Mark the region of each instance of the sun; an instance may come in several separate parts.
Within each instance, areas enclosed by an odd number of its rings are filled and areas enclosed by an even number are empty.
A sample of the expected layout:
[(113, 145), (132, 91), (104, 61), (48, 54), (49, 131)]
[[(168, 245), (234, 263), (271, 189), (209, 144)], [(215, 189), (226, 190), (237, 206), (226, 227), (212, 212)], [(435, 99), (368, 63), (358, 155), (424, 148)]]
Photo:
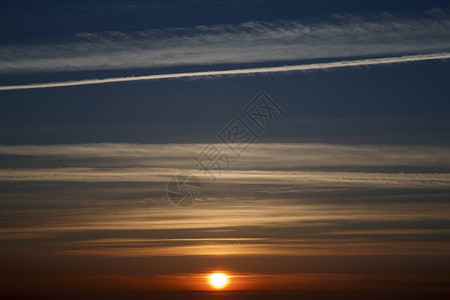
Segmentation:
[(222, 273), (214, 273), (209, 276), (209, 284), (213, 287), (217, 289), (220, 289), (225, 287), (228, 283), (228, 276)]

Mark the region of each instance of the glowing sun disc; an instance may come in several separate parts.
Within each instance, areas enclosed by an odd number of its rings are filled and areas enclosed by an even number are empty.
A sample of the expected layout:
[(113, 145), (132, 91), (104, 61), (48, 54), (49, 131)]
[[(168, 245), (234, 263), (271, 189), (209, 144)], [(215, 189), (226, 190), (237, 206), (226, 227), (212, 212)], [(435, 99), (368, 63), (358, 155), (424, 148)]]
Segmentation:
[(209, 282), (211, 286), (218, 289), (222, 288), (226, 286), (228, 282), (228, 276), (222, 273), (214, 273), (209, 276)]

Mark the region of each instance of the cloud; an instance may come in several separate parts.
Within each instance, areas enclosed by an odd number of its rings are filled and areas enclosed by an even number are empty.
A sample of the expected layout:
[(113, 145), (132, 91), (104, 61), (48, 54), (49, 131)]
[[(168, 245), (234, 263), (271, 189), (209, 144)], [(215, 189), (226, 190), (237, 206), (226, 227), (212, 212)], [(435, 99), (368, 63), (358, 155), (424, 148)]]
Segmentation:
[[(229, 183), (242, 184), (259, 184), (278, 185), (291, 184), (319, 187), (323, 186), (346, 187), (369, 187), (373, 186), (410, 188), (417, 187), (442, 188), (446, 189), (450, 188), (450, 176), (446, 174), (404, 174), (349, 172), (330, 172), (280, 171), (226, 171), (221, 176), (221, 181)], [(0, 169), (0, 181), (55, 181), (110, 182), (167, 182), (172, 176), (177, 174), (180, 170), (174, 169), (136, 168), (107, 169), (81, 168), (49, 168), (41, 169), (35, 168), (33, 169)], [(182, 171), (187, 175), (192, 174), (202, 175), (200, 171), (193, 169), (186, 169)]]
[[(450, 146), (396, 145), (352, 145), (301, 143), (256, 143), (249, 146), (239, 159), (239, 165), (231, 165), (231, 169), (248, 170), (262, 170), (266, 169), (291, 170), (313, 167), (400, 167), (405, 166), (450, 168)], [(190, 169), (196, 165), (194, 159), (208, 144), (139, 144), (117, 143), (98, 143), (96, 144), (38, 145), (0, 145), (0, 155), (4, 156), (27, 157), (34, 157), (35, 161), (40, 158), (64, 160), (67, 166), (80, 167), (77, 161), (82, 160), (85, 167), (95, 167), (104, 166), (97, 164), (102, 160), (108, 160), (108, 168), (135, 166), (139, 163), (141, 167)], [(218, 148), (232, 158), (233, 154), (226, 144), (215, 144)]]
[[(173, 174), (197, 172), (191, 156), (203, 149), (205, 144), (123, 144), (33, 145), (0, 146), (0, 154), (5, 159), (11, 156), (28, 158), (27, 162), (40, 159), (66, 161), (65, 168), (35, 168), (24, 165), (19, 168), (0, 169), (0, 204), (6, 213), (1, 222), (0, 239), (16, 247), (25, 243), (33, 246), (20, 248), (23, 253), (33, 250), (34, 254), (79, 256), (126, 257), (147, 257), (217, 255), (338, 255), (343, 253), (362, 254), (445, 254), (449, 246), (444, 237), (448, 234), (448, 194), (450, 190), (450, 173), (417, 173), (326, 170), (331, 167), (354, 166), (362, 167), (373, 166), (450, 166), (449, 148), (444, 146), (351, 145), (273, 143), (252, 145), (242, 156), (238, 168), (224, 171), (215, 183), (202, 176), (203, 196), (193, 209), (177, 209), (171, 206), (166, 197), (167, 182)], [(128, 167), (129, 161), (146, 163), (146, 167)], [(97, 162), (103, 159), (110, 159), (107, 167), (98, 167)], [(324, 167), (325, 171), (302, 170), (306, 167)]]
[[(319, 21), (309, 22), (289, 21), (267, 22), (250, 22), (237, 25), (227, 24), (212, 26), (199, 26), (191, 28), (172, 28), (126, 33), (113, 31), (101, 33), (80, 33), (76, 35), (47, 40), (39, 40), (21, 44), (0, 46), (0, 73), (6, 73), (111, 70), (229, 64), (272, 63), (282, 64), (282, 62), (315, 59), (333, 59), (333, 62), (302, 64), (272, 67), (240, 68), (236, 69), (174, 73), (164, 73), (141, 76), (115, 77), (108, 78), (5, 86), (0, 86), (0, 90), (9, 90), (73, 86), (144, 80), (152, 80), (176, 78), (193, 78), (217, 76), (229, 76), (328, 69), (333, 68), (362, 66), (449, 58), (450, 40), (450, 14), (445, 10), (435, 10), (425, 14), (406, 17), (400, 15), (384, 14), (372, 16), (338, 15)], [(367, 57), (372, 58), (336, 61), (346, 57)]]
[[(445, 146), (421, 146), (298, 144), (269, 143), (271, 144), (254, 144), (239, 158), (232, 158), (230, 169), (219, 172), (213, 171), (219, 182), (207, 193), (207, 197), (218, 198), (226, 198), (226, 202), (252, 201), (256, 199), (261, 202), (284, 201), (304, 201), (327, 202), (331, 198), (339, 198), (342, 202), (355, 201), (360, 193), (370, 191), (371, 197), (383, 202), (383, 197), (397, 193), (404, 196), (409, 202), (433, 195), (445, 196), (450, 189), (450, 178), (449, 174), (450, 162), (449, 149)], [(80, 186), (91, 183), (116, 184), (113, 189), (108, 186), (112, 193), (102, 196), (103, 191), (89, 189), (90, 196), (94, 195), (99, 203), (115, 199), (119, 195), (142, 201), (148, 196), (165, 197), (167, 182), (175, 175), (197, 175), (205, 186), (212, 183), (212, 178), (206, 173), (197, 169), (193, 157), (202, 151), (207, 144), (84, 144), (79, 145), (37, 145), (0, 146), (0, 155), (7, 160), (12, 154), (19, 164), (21, 156), (26, 160), (14, 168), (0, 169), (0, 182), (20, 184), (28, 182), (60, 184), (68, 183)], [(35, 165), (40, 160), (45, 162), (44, 166)], [(13, 206), (19, 203), (11, 200), (8, 205)], [(218, 143), (218, 147), (225, 149), (226, 145)], [(60, 164), (64, 167), (49, 167)], [(77, 194), (75, 187), (71, 193)], [(74, 203), (64, 202), (69, 206)], [(38, 199), (37, 195), (32, 199)]]
[(395, 53), (405, 54), (439, 52), (450, 49), (450, 15), (445, 11), (440, 10), (431, 13), (407, 17), (399, 15), (384, 14), (373, 16), (339, 15), (320, 21), (309, 22), (289, 21), (267, 22), (250, 22), (237, 25), (227, 24), (212, 26), (199, 26), (191, 28), (173, 28), (126, 33), (116, 31), (100, 33), (83, 33), (54, 40), (33, 41), (28, 44), (7, 45), (0, 47), (0, 72), (5, 73), (23, 72), (101, 70), (220, 64), (229, 63), (251, 63), (359, 56), (379, 56)]

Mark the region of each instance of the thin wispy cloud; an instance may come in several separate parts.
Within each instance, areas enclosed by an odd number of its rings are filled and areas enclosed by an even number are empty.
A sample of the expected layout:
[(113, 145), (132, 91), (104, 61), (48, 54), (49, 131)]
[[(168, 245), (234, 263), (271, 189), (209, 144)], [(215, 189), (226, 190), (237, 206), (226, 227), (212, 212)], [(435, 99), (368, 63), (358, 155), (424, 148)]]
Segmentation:
[[(284, 169), (289, 166), (291, 169), (304, 167), (387, 166), (450, 167), (450, 146), (404, 145), (352, 145), (301, 143), (260, 143), (251, 145), (239, 159), (239, 163), (237, 167), (241, 170), (260, 170), (265, 168)], [(108, 158), (109, 168), (134, 166), (136, 162), (141, 166), (163, 169), (168, 168), (193, 168), (194, 159), (208, 144), (139, 144), (117, 143), (97, 143), (95, 144), (39, 145), (0, 145), (0, 155), (6, 157), (10, 156), (19, 157), (34, 157), (36, 161), (40, 158), (46, 159), (65, 160), (67, 165), (74, 167), (78, 166), (77, 161), (81, 159), (86, 167), (99, 167), (98, 162)], [(226, 144), (215, 144), (224, 152), (233, 155)]]
[[(187, 168), (192, 160), (191, 155), (204, 148), (205, 144), (121, 144), (37, 145), (0, 146), (0, 155), (7, 159), (11, 156), (47, 160), (58, 159), (69, 167), (49, 168), (37, 168), (25, 165), (15, 168), (0, 169), (0, 183), (4, 188), (0, 194), (0, 204), (11, 213), (3, 218), (0, 239), (15, 245), (28, 241), (33, 244), (33, 251), (67, 256), (132, 257), (151, 257), (215, 255), (336, 255), (349, 251), (354, 254), (443, 254), (450, 246), (441, 238), (448, 234), (448, 205), (445, 201), (450, 190), (450, 177), (448, 173), (414, 173), (319, 171), (277, 171), (289, 164), (293, 166), (392, 165), (450, 166), (448, 146), (399, 146), (272, 143), (252, 145), (243, 156), (238, 170), (226, 170), (213, 184), (201, 171)], [(175, 174), (195, 173), (202, 178), (204, 195), (193, 209), (176, 209), (169, 204), (166, 195), (167, 182)], [(185, 167), (116, 167), (130, 160), (138, 159), (154, 165), (178, 162)], [(106, 168), (95, 167), (97, 161), (105, 158), (112, 159)], [(70, 167), (72, 160), (82, 159), (85, 168)], [(51, 251), (44, 246), (42, 240), (53, 244)], [(272, 170), (258, 170), (264, 164), (269, 164)]]
[[(450, 14), (445, 10), (433, 10), (421, 15), (405, 16), (388, 14), (360, 16), (350, 15), (335, 15), (324, 21), (308, 21), (249, 22), (237, 25), (227, 24), (212, 26), (198, 26), (191, 28), (171, 28), (128, 33), (120, 32), (89, 33), (85, 32), (70, 36), (21, 44), (7, 45), (0, 47), (0, 73), (18, 73), (111, 70), (146, 68), (252, 63), (277, 63), (282, 66), (271, 67), (243, 68), (194, 72), (162, 73), (143, 76), (134, 76), (16, 85), (0, 86), (0, 90), (11, 90), (73, 86), (148, 80), (226, 76), (302, 71), (396, 63), (449, 58), (450, 40)], [(289, 65), (284, 67), (282, 62), (314, 59), (329, 59), (333, 58), (334, 62)], [(363, 57), (372, 56), (366, 59), (345, 60), (335, 61), (347, 57)]]
[(250, 22), (237, 25), (227, 24), (212, 26), (199, 26), (191, 28), (174, 28), (127, 33), (121, 32), (83, 33), (54, 40), (33, 41), (28, 44), (14, 45), (7, 45), (0, 47), (0, 73), (24, 72), (104, 70), (216, 64), (271, 62), (338, 57), (364, 56), (368, 55), (379, 56), (395, 53), (409, 54), (441, 52), (450, 49), (450, 14), (443, 10), (436, 10), (425, 14), (407, 17), (389, 14), (361, 16), (351, 15), (336, 15), (325, 21), (309, 21)]

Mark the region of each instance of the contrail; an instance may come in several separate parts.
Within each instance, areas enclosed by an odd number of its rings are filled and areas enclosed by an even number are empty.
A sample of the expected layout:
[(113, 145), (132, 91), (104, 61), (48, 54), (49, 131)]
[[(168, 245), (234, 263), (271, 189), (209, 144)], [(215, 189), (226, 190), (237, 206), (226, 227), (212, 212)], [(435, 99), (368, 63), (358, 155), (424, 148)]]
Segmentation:
[(87, 85), (134, 81), (179, 78), (208, 77), (227, 75), (242, 75), (266, 73), (273, 73), (315, 70), (373, 65), (399, 63), (431, 60), (450, 59), (450, 53), (439, 53), (419, 55), (411, 55), (369, 59), (349, 60), (333, 62), (295, 65), (275, 67), (267, 67), (212, 71), (192, 72), (148, 75), (144, 76), (107, 78), (101, 79), (91, 79), (75, 81), (41, 83), (22, 85), (0, 86), (0, 90), (15, 90), (45, 88), (61, 87)]

